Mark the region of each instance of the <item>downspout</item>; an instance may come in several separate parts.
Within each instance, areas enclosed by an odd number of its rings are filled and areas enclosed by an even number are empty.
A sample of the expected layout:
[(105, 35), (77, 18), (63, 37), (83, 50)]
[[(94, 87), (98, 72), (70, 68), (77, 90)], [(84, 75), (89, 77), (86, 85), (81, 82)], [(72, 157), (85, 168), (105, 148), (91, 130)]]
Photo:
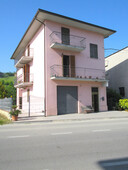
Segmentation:
[(41, 21), (35, 17), (35, 21), (36, 20), (39, 22), (44, 25), (44, 115), (46, 118), (46, 76), (45, 71), (46, 73), (45, 59), (45, 26), (44, 22)]

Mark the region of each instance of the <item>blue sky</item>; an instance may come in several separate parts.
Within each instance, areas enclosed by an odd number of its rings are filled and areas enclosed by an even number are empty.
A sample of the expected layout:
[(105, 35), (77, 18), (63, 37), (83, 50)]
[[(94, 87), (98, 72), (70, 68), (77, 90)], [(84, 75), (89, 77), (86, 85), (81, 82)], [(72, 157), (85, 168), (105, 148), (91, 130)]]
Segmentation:
[[(0, 71), (5, 72), (11, 71), (15, 71), (14, 62), (10, 58), (22, 37), (34, 16), (38, 9), (39, 8), (60, 14), (88, 22), (94, 24), (115, 30), (118, 31), (117, 32), (105, 40), (105, 49), (111, 48), (114, 49), (121, 49), (128, 46), (128, 0), (71, 0), (0, 0), (0, 38)], [(105, 56), (115, 52), (117, 50), (105, 50)]]

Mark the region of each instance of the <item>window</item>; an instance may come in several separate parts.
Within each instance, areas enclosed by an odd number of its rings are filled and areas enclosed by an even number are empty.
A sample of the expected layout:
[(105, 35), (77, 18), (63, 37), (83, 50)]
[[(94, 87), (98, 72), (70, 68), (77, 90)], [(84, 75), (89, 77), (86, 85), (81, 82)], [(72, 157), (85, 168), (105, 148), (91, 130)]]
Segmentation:
[(70, 45), (70, 30), (67, 28), (62, 27), (61, 30), (61, 34), (62, 44), (69, 45)]
[(63, 64), (63, 76), (66, 77), (75, 77), (75, 56), (71, 56), (63, 55), (62, 66)]
[(123, 87), (119, 87), (119, 92), (122, 97), (125, 97), (125, 88)]
[(95, 44), (90, 44), (90, 58), (98, 58), (98, 46)]
[(22, 97), (19, 97), (19, 109), (22, 109)]

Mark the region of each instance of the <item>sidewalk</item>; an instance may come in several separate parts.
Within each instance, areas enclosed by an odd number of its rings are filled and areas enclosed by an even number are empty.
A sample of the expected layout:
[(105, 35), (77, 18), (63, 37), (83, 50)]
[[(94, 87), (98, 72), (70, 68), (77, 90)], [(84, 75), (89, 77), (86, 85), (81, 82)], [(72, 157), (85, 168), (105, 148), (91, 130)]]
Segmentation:
[(35, 123), (40, 122), (58, 122), (75, 121), (81, 121), (92, 120), (105, 119), (109, 119), (124, 118), (128, 118), (128, 112), (124, 111), (109, 111), (105, 112), (92, 113), (86, 114), (68, 114), (64, 115), (52, 116), (47, 117), (41, 116), (37, 115), (39, 116), (24, 117), (20, 117), (19, 116), (18, 121), (17, 121), (13, 123), (32, 123), (37, 122)]

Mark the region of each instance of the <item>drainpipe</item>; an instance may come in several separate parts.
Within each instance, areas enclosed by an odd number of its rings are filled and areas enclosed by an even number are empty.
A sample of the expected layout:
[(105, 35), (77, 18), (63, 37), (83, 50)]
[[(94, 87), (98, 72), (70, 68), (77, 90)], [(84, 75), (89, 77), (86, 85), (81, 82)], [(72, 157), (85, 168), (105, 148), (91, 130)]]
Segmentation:
[(46, 62), (45, 57), (45, 26), (44, 22), (41, 21), (35, 17), (35, 21), (36, 20), (42, 24), (44, 25), (44, 115), (46, 118), (46, 74), (45, 73), (46, 69), (45, 62)]

